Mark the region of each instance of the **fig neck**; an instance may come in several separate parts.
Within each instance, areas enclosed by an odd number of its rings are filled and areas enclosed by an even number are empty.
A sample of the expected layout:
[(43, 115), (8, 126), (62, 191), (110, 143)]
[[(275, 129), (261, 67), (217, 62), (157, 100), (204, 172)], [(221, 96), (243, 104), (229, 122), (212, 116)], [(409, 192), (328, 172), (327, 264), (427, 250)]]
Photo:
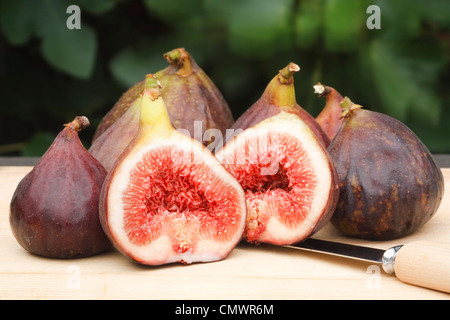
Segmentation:
[(329, 94), (332, 92), (332, 88), (324, 85), (319, 82), (319, 83), (313, 86), (314, 90), (314, 93), (317, 94), (318, 97), (324, 97), (328, 98)]
[(340, 119), (348, 118), (349, 117), (357, 110), (362, 108), (362, 106), (357, 104), (355, 104), (347, 97), (346, 97), (340, 102), (341, 110), (342, 110), (341, 114)]
[(90, 125), (90, 123), (87, 117), (83, 116), (76, 116), (72, 122), (63, 125), (66, 127), (68, 127), (73, 130), (78, 132), (86, 128)]
[(77, 135), (77, 131), (78, 132), (86, 128), (90, 125), (90, 123), (87, 117), (83, 116), (76, 116), (72, 122), (63, 125), (66, 127), (62, 130), (66, 133), (65, 134), (64, 136), (67, 141), (72, 141), (73, 137)]
[(274, 105), (280, 107), (288, 107), (296, 105), (296, 100), (294, 83), (294, 79), (293, 75), (300, 70), (299, 66), (293, 63), (291, 63), (283, 69), (279, 71), (278, 75), (274, 77), (268, 85), (263, 95)]
[(174, 129), (170, 121), (166, 106), (160, 93), (161, 86), (159, 82), (153, 74), (151, 74), (146, 76), (145, 88), (141, 96), (140, 126), (140, 129), (146, 133), (151, 132), (151, 136), (161, 136), (172, 132)]
[(187, 51), (183, 48), (179, 48), (168, 52), (163, 55), (163, 56), (170, 64), (176, 68), (176, 74), (181, 76), (186, 77), (190, 75), (194, 72), (191, 57)]

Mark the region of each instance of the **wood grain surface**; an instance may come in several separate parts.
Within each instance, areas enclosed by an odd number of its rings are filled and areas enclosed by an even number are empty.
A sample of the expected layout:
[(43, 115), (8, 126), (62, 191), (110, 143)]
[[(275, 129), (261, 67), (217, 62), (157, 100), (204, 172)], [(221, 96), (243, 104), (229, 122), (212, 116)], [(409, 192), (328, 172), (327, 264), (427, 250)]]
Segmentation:
[[(68, 260), (49, 259), (33, 255), (24, 250), (16, 241), (9, 227), (9, 206), (12, 195), (18, 183), (33, 167), (27, 166), (2, 166), (0, 170), (0, 299), (275, 299), (450, 299), (450, 295), (437, 291), (403, 283), (394, 276), (384, 273), (379, 265), (316, 253), (274, 246), (239, 244), (226, 259), (218, 262), (187, 265), (169, 265), (157, 267), (141, 266), (131, 261), (113, 249), (106, 253), (89, 258)], [(450, 244), (450, 169), (443, 168), (446, 185), (445, 196), (438, 211), (430, 221), (413, 235), (392, 241), (376, 242), (357, 240), (342, 236), (329, 224), (314, 237), (387, 249), (392, 246), (418, 240), (424, 240)]]

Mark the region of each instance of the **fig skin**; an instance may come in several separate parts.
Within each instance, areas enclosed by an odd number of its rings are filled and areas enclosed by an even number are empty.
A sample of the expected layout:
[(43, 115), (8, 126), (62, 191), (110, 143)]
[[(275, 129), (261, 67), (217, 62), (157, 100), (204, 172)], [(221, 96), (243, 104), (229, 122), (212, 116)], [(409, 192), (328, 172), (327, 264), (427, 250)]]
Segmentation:
[(104, 232), (100, 223), (98, 206), (101, 188), (106, 176), (106, 171), (96, 159), (86, 151), (80, 141), (77, 131), (89, 124), (86, 117), (77, 117), (73, 122), (66, 124), (64, 129), (59, 133), (52, 144), (33, 169), (19, 183), (12, 198), (10, 206), (10, 223), (11, 229), (16, 239), (23, 248), (34, 254), (52, 258), (78, 258), (90, 256), (106, 251), (111, 245)]
[(319, 82), (314, 86), (315, 92), (319, 97), (325, 97), (326, 101), (325, 106), (316, 118), (317, 122), (328, 136), (330, 140), (333, 140), (340, 128), (344, 120), (341, 116), (341, 110), (340, 103), (343, 99), (342, 95), (338, 91), (332, 87), (323, 85)]
[[(234, 118), (226, 101), (219, 89), (184, 48), (178, 48), (164, 54), (163, 57), (169, 62), (169, 66), (155, 74), (162, 86), (161, 94), (166, 104), (172, 125), (177, 129), (183, 129), (188, 131), (191, 137), (198, 140), (206, 146), (211, 143), (211, 139), (207, 137), (203, 138), (203, 134), (209, 129), (219, 129), (223, 135), (226, 129), (231, 127), (234, 122)], [(105, 116), (97, 127), (92, 143), (109, 127), (122, 116), (140, 95), (144, 89), (145, 78), (126, 91), (109, 112)], [(200, 135), (194, 131), (195, 121), (202, 121)], [(128, 124), (135, 126), (137, 131), (137, 124)]]
[(137, 127), (139, 122), (140, 106), (141, 99), (137, 98), (121, 117), (105, 130), (103, 134), (98, 137), (91, 146), (88, 151), (103, 165), (107, 172), (109, 172), (121, 154), (137, 133)]
[(299, 66), (291, 62), (284, 68), (270, 81), (262, 95), (259, 99), (238, 118), (232, 127), (237, 132), (252, 127), (258, 123), (283, 111), (295, 114), (301, 118), (307, 124), (317, 137), (320, 142), (324, 147), (329, 147), (330, 139), (317, 122), (314, 117), (299, 105), (296, 100), (293, 75), (300, 70)]
[(415, 232), (435, 214), (442, 200), (444, 189), (444, 182), (442, 173), (429, 151), (414, 133), (403, 123), (385, 114), (363, 109), (346, 98), (342, 103), (345, 119), (341, 128), (327, 150), (335, 164), (339, 176), (340, 190), (339, 202), (330, 222), (340, 231), (347, 236), (369, 240), (390, 240), (406, 236)]

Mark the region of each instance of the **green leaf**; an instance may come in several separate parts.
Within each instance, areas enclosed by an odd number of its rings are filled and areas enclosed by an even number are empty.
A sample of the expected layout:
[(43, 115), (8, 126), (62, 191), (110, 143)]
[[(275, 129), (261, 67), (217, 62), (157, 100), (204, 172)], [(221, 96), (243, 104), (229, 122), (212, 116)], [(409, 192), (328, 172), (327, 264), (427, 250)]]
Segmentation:
[(70, 2), (73, 4), (79, 5), (82, 9), (85, 9), (91, 13), (98, 15), (99, 15), (108, 11), (114, 8), (118, 0), (94, 0), (96, 1), (88, 0), (74, 0)]
[(164, 49), (148, 44), (135, 46), (124, 49), (123, 51), (119, 53), (111, 60), (110, 67), (112, 73), (119, 83), (126, 88), (128, 88), (144, 78), (146, 74), (157, 72), (163, 68), (167, 67), (167, 62), (163, 58), (163, 54), (174, 48), (168, 47)]
[(365, 22), (368, 17), (366, 13), (367, 7), (368, 6), (367, 1), (359, 0), (326, 0), (325, 4), (324, 19), (324, 36), (326, 49), (332, 52), (347, 52), (357, 48), (363, 33), (366, 29), (366, 26)]
[(419, 2), (422, 15), (427, 21), (436, 23), (440, 26), (446, 28), (450, 28), (450, 1), (446, 0), (429, 0), (425, 1), (416, 0), (416, 2)]
[(232, 52), (245, 57), (262, 60), (270, 58), (277, 52), (291, 47), (291, 29), (293, 0), (280, 0), (276, 1), (266, 0), (256, 0), (238, 1), (229, 1), (231, 7), (230, 14), (228, 21), (228, 43)]
[(371, 44), (370, 53), (370, 60), (373, 77), (383, 103), (384, 112), (388, 113), (402, 121), (406, 120), (409, 113), (417, 120), (431, 124), (436, 124), (439, 120), (441, 109), (441, 103), (436, 91), (436, 84), (438, 80), (440, 69), (444, 66), (445, 60), (444, 55), (438, 51), (438, 47), (431, 42), (420, 42), (424, 46), (420, 49), (413, 43), (402, 43), (377, 40)]
[(295, 18), (295, 30), (296, 42), (300, 48), (308, 48), (318, 43), (321, 38), (321, 34), (323, 21), (322, 15), (323, 9), (323, 0), (313, 0), (311, 1), (301, 1)]
[(33, 33), (35, 22), (35, 15), (37, 2), (32, 0), (4, 0), (0, 2), (0, 26), (2, 29), (3, 33), (9, 42), (14, 45), (23, 45), (29, 40)]
[(181, 2), (178, 0), (143, 0), (144, 4), (148, 10), (150, 12), (155, 14), (164, 21), (176, 27), (183, 27), (185, 24), (185, 22), (191, 20), (195, 16), (201, 14), (202, 10), (202, 0), (184, 0)]
[(47, 62), (56, 68), (74, 77), (82, 79), (86, 79), (90, 77), (93, 71), (95, 61), (97, 46), (96, 37), (94, 31), (81, 20), (81, 29), (68, 29), (66, 22), (71, 14), (66, 13), (69, 1), (46, 0), (41, 2), (37, 18), (39, 26), (37, 30), (42, 39), (41, 52)]

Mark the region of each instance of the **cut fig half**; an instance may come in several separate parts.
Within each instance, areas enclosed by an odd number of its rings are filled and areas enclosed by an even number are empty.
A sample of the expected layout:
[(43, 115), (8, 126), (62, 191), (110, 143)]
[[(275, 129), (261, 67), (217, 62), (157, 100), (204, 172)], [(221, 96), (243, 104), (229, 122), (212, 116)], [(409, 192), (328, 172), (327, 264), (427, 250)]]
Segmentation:
[(188, 264), (195, 262), (207, 262), (220, 260), (226, 257), (241, 239), (244, 230), (246, 213), (245, 194), (238, 182), (201, 143), (179, 132), (171, 125), (167, 111), (154, 76), (148, 75), (142, 98), (140, 126), (137, 134), (108, 174), (103, 187), (100, 204), (100, 215), (103, 227), (117, 249), (135, 261), (147, 265), (158, 265), (177, 262)]
[(282, 111), (276, 115), (262, 121), (238, 134), (215, 154), (218, 159), (227, 170), (235, 176), (245, 191), (247, 208), (247, 218), (244, 237), (248, 242), (255, 243), (261, 242), (282, 245), (303, 241), (319, 230), (329, 221), (337, 203), (338, 191), (337, 177), (335, 169), (323, 145), (311, 129), (301, 118), (294, 114)]

